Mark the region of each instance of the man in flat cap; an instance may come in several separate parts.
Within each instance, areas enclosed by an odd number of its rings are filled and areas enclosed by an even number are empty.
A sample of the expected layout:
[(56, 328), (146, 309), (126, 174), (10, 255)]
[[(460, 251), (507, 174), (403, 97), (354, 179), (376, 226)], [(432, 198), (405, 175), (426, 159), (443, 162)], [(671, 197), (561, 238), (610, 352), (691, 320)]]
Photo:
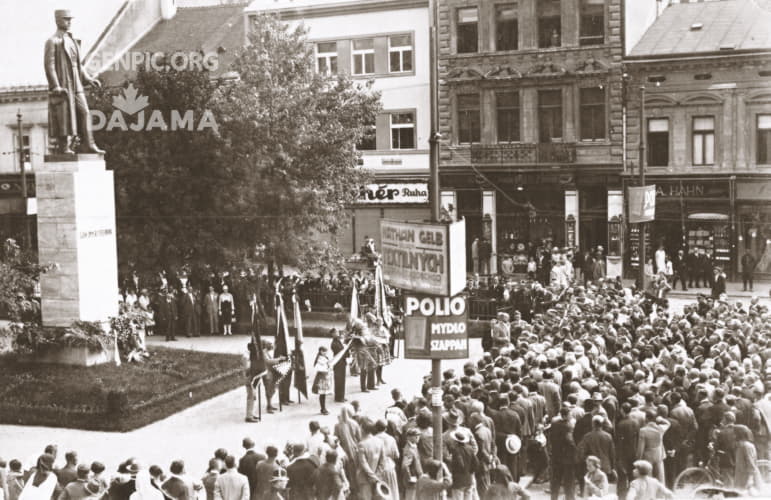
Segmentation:
[(49, 123), (48, 132), (50, 137), (56, 140), (56, 154), (74, 154), (71, 138), (76, 137), (80, 138), (79, 152), (90, 153), (104, 153), (94, 142), (87, 101), (85, 97), (84, 84), (100, 88), (100, 82), (87, 73), (82, 63), (79, 44), (72, 36), (70, 29), (73, 16), (69, 10), (55, 10), (57, 32), (45, 42), (44, 65), (49, 87)]

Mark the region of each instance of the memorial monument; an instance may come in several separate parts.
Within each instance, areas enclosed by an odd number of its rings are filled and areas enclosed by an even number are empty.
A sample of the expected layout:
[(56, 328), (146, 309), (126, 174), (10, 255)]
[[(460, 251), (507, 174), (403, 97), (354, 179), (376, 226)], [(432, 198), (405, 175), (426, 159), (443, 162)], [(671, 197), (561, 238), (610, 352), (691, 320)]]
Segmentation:
[(53, 145), (53, 154), (46, 155), (43, 167), (36, 170), (38, 243), (40, 262), (54, 264), (54, 268), (41, 276), (42, 320), (44, 326), (69, 326), (77, 320), (106, 322), (110, 317), (118, 314), (117, 255), (113, 172), (105, 169), (104, 152), (95, 144), (85, 93), (85, 85), (100, 87), (99, 81), (88, 74), (82, 64), (79, 45), (70, 32), (73, 17), (69, 10), (55, 10), (57, 31), (45, 44), (44, 66), (49, 88), (49, 137)]

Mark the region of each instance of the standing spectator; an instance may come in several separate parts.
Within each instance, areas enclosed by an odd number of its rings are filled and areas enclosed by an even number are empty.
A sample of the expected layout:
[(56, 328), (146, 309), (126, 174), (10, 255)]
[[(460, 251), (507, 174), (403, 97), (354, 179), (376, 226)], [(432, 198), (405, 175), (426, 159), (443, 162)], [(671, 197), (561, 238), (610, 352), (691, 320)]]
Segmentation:
[(249, 479), (242, 474), (240, 474), (236, 468), (236, 460), (234, 456), (228, 455), (225, 460), (226, 472), (218, 477), (215, 484), (214, 496), (215, 500), (250, 500), (249, 483)]
[(714, 300), (720, 299), (721, 295), (726, 294), (726, 276), (723, 272), (721, 268), (715, 267), (713, 272), (714, 276), (713, 278), (712, 285), (711, 295)]
[(475, 452), (470, 443), (474, 438), (466, 432), (459, 430), (455, 430), (450, 433), (451, 440), (448, 444), (447, 448), (447, 452), (449, 456), (449, 469), (453, 479), (449, 497), (453, 500), (472, 500), (473, 496), (474, 476), (474, 472), (477, 468), (478, 461)]
[(481, 496), (481, 500), (510, 500), (518, 498), (521, 500), (530, 500), (530, 495), (525, 490), (512, 480), (507, 468), (502, 465), (491, 470), (491, 485)]
[(597, 281), (602, 278), (606, 276), (605, 264), (605, 260), (602, 254), (599, 250), (595, 253), (595, 257), (593, 265), (592, 277), (593, 281)]
[(92, 495), (85, 489), (88, 483), (90, 468), (87, 464), (78, 464), (76, 471), (76, 479), (68, 483), (58, 497), (58, 500), (81, 500)]
[(655, 410), (649, 409), (646, 412), (646, 424), (640, 429), (637, 450), (637, 454), (638, 460), (643, 460), (650, 464), (653, 468), (653, 475), (663, 484), (665, 481), (665, 473), (663, 463), (665, 452), (663, 442), (663, 436), (670, 426), (670, 422), (665, 419), (658, 417)]
[(266, 451), (267, 458), (256, 465), (256, 479), (257, 477), (256, 489), (252, 496), (252, 500), (268, 500), (271, 490), (271, 483), (275, 472), (281, 468), (277, 463), (278, 449), (273, 446), (267, 446)]
[(734, 486), (742, 490), (748, 489), (752, 482), (757, 490), (763, 483), (757, 464), (757, 454), (756, 449), (752, 441), (752, 435), (748, 428), (744, 426), (736, 426), (736, 446), (735, 465)]
[(417, 498), (421, 500), (445, 500), (445, 491), (452, 485), (452, 475), (444, 463), (434, 459), (431, 459), (426, 462), (424, 469), (424, 474), (417, 480)]
[(375, 424), (375, 436), (383, 441), (384, 447), (384, 453), (385, 457), (383, 471), (383, 480), (389, 488), (391, 492), (391, 498), (394, 500), (399, 500), (399, 487), (397, 473), (397, 465), (400, 459), (400, 455), (398, 445), (394, 437), (386, 433), (387, 425), (385, 419), (379, 419)]
[(233, 295), (228, 290), (228, 286), (224, 285), (222, 289), (222, 293), (220, 293), (218, 302), (219, 314), (223, 327), (223, 335), (232, 335), (232, 325), (235, 321), (235, 307)]
[(209, 284), (208, 291), (203, 302), (203, 331), (208, 333), (210, 335), (215, 335), (219, 334), (219, 298), (213, 286)]
[(293, 457), (287, 468), (287, 475), (289, 479), (288, 486), (291, 500), (312, 500), (315, 498), (314, 493), (314, 476), (319, 464), (318, 456), (310, 454), (302, 443), (296, 443), (292, 445), (292, 453)]
[(676, 286), (679, 279), (683, 291), (687, 291), (688, 269), (686, 258), (682, 249), (680, 249), (672, 262), (674, 275), (672, 282), (673, 290)]
[(698, 256), (698, 265), (700, 274), (703, 281), (703, 287), (711, 287), (712, 283), (712, 271), (713, 269), (711, 259), (704, 248), (700, 248)]
[(248, 480), (250, 495), (253, 495), (256, 490), (257, 481), (256, 468), (258, 463), (266, 459), (266, 456), (256, 451), (254, 442), (251, 438), (245, 437), (242, 441), (242, 446), (245, 450), (245, 454), (241, 458), (238, 463), (238, 472), (248, 478)]
[[(350, 352), (346, 351), (333, 367), (334, 377), (334, 398), (335, 402), (346, 402), (345, 395), (346, 374), (347, 360)], [(346, 348), (345, 347), (341, 339), (340, 334), (336, 327), (329, 330), (332, 337), (331, 349), (333, 354), (333, 357), (337, 355)]]
[(209, 460), (208, 468), (205, 475), (202, 477), (201, 482), (203, 484), (206, 495), (206, 500), (214, 500), (215, 496), (214, 495), (216, 482), (220, 474), (220, 464), (219, 460), (213, 458)]
[(165, 341), (176, 341), (177, 308), (173, 293), (162, 293), (156, 306), (157, 310), (156, 317), (157, 319), (156, 324), (160, 334), (165, 334)]
[(344, 491), (346, 481), (343, 471), (337, 468), (338, 455), (335, 450), (328, 450), (325, 455), (325, 462), (315, 471), (314, 483), (317, 500), (345, 500)]
[[(174, 460), (169, 467), (170, 476), (162, 485), (164, 492), (176, 500), (196, 500), (196, 490), (201, 489), (203, 486), (190, 479), (185, 473), (185, 466), (183, 460)], [(216, 495), (216, 483), (215, 485), (215, 497)]]
[(187, 338), (199, 336), (198, 325), (198, 316), (196, 313), (196, 299), (191, 289), (184, 287), (181, 290), (181, 294), (178, 300), (179, 331), (185, 334)]
[(591, 419), (592, 430), (584, 435), (578, 446), (579, 455), (585, 462), (590, 455), (598, 460), (600, 470), (607, 475), (615, 468), (615, 450), (612, 436), (607, 432), (603, 428), (604, 417), (600, 415), (594, 415)]
[(90, 469), (91, 471), (91, 481), (97, 481), (100, 485), (100, 491), (103, 492), (107, 491), (109, 487), (109, 483), (107, 479), (104, 474), (105, 468), (104, 464), (97, 461), (92, 462)]
[(483, 238), (479, 244), (479, 274), (486, 275), (490, 274), (490, 261), (492, 254), (492, 248), (491, 244), (487, 238)]
[(644, 460), (639, 460), (634, 463), (634, 471), (635, 479), (632, 481), (627, 498), (631, 500), (655, 500), (661, 498), (673, 498), (672, 492), (666, 488), (662, 482), (655, 478), (651, 477), (652, 467), (650, 463)]
[(22, 463), (18, 460), (14, 459), (9, 462), (9, 469), (10, 469), (6, 478), (7, 494), (6, 500), (18, 500), (19, 496), (24, 488), (24, 475), (22, 469)]
[[(374, 425), (371, 421), (365, 418), (362, 423), (363, 438), (359, 444), (357, 456), (358, 470), (356, 476), (356, 480), (358, 488), (358, 497), (362, 500), (371, 500), (374, 498), (373, 491), (376, 484), (383, 481), (386, 457), (384, 444), (382, 440), (373, 435)], [(418, 495), (419, 498), (424, 498)]]
[(661, 243), (658, 248), (655, 252), (655, 263), (656, 267), (654, 271), (657, 274), (661, 272), (666, 272), (666, 252), (663, 243)]
[(674, 266), (671, 258), (667, 255), (665, 259), (665, 263), (664, 274), (668, 283), (673, 285), (675, 275)]
[(77, 453), (74, 451), (70, 451), (65, 454), (66, 465), (61, 468), (56, 470), (55, 473), (58, 478), (59, 485), (63, 487), (78, 479), (77, 469), (78, 461)]
[(757, 263), (757, 261), (748, 247), (741, 259), (742, 270), (743, 290), (747, 292), (749, 284), (749, 291), (753, 291), (753, 273)]
[(552, 469), (550, 486), (551, 500), (558, 500), (560, 487), (564, 492), (566, 500), (575, 500), (575, 474), (576, 468), (577, 448), (573, 438), (573, 428), (569, 420), (570, 408), (562, 407), (560, 411), (560, 417), (553, 420), (548, 433), (548, 443), (550, 447)]
[(19, 500), (50, 500), (59, 487), (57, 477), (53, 470), (54, 456), (49, 454), (43, 454), (38, 458), (35, 470), (19, 495)]
[(693, 287), (695, 283), (696, 288), (700, 288), (700, 278), (701, 276), (699, 259), (696, 248), (689, 248), (687, 256), (685, 261), (688, 275), (688, 288)]
[(401, 475), (405, 494), (404, 496), (405, 500), (417, 500), (417, 482), (423, 473), (419, 452), (417, 446), (420, 436), (420, 430), (414, 427), (406, 431), (406, 443), (402, 452)]
[(581, 264), (582, 276), (583, 276), (584, 286), (588, 286), (588, 285), (592, 280), (593, 271), (594, 267), (594, 260), (591, 253), (588, 250), (584, 252)]

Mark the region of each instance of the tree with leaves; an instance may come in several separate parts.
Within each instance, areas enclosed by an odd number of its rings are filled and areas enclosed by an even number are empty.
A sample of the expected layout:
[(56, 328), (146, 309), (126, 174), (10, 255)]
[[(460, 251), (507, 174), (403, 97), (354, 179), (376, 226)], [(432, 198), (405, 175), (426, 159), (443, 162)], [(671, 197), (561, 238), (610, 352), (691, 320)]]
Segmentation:
[(330, 77), (315, 73), (313, 50), (306, 40), (306, 31), (302, 26), (292, 29), (272, 15), (263, 15), (256, 18), (249, 36), (249, 44), (237, 54), (232, 68), (239, 77), (235, 82), (220, 87), (213, 100), (218, 111), (220, 133), (224, 143), (224, 167), (235, 184), (240, 186), (238, 197), (223, 199), (223, 210), (240, 214), (242, 224), (232, 224), (229, 228), (252, 240), (248, 243), (263, 244), (276, 263), (289, 263), (309, 268), (329, 263), (335, 253), (334, 236), (346, 222), (346, 208), (355, 202), (361, 185), (367, 181), (367, 175), (358, 165), (359, 154), (355, 146), (369, 131), (366, 124), (373, 123), (380, 108), (379, 94), (371, 90), (371, 84), (358, 84), (343, 75)]

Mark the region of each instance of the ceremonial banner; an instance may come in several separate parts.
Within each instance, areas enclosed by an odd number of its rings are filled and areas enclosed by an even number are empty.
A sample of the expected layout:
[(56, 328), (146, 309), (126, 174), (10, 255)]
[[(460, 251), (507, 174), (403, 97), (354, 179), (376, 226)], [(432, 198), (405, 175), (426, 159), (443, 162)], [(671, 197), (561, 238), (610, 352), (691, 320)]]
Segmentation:
[(391, 286), (412, 292), (443, 296), (452, 296), (458, 294), (466, 287), (465, 220), (449, 224), (440, 223), (405, 222), (386, 220), (380, 220), (381, 240), (382, 272), (385, 282)]
[(460, 295), (452, 298), (429, 296), (405, 296), (404, 328), (405, 334), (405, 359), (468, 359), (468, 335), (467, 326), (468, 314), (467, 301), (465, 296)]
[(294, 318), (296, 331), (295, 344), (295, 348), (293, 354), (294, 387), (307, 398), (307, 380), (304, 355), (302, 348), (303, 340), (302, 323), (300, 301), (295, 291), (292, 298), (294, 306)]
[(359, 310), (358, 289), (357, 282), (356, 278), (352, 278), (352, 291), (350, 311), (350, 318), (355, 319), (359, 319)]
[(629, 223), (635, 223), (653, 221), (655, 217), (656, 197), (656, 185), (650, 185), (641, 187), (629, 187)]
[(376, 266), (375, 277), (376, 282), (375, 293), (376, 316), (383, 319), (384, 325), (388, 328), (390, 328), (392, 324), (392, 316), (387, 301), (387, 296), (385, 288), (385, 284), (383, 280), (382, 269), (381, 265), (378, 262)]

